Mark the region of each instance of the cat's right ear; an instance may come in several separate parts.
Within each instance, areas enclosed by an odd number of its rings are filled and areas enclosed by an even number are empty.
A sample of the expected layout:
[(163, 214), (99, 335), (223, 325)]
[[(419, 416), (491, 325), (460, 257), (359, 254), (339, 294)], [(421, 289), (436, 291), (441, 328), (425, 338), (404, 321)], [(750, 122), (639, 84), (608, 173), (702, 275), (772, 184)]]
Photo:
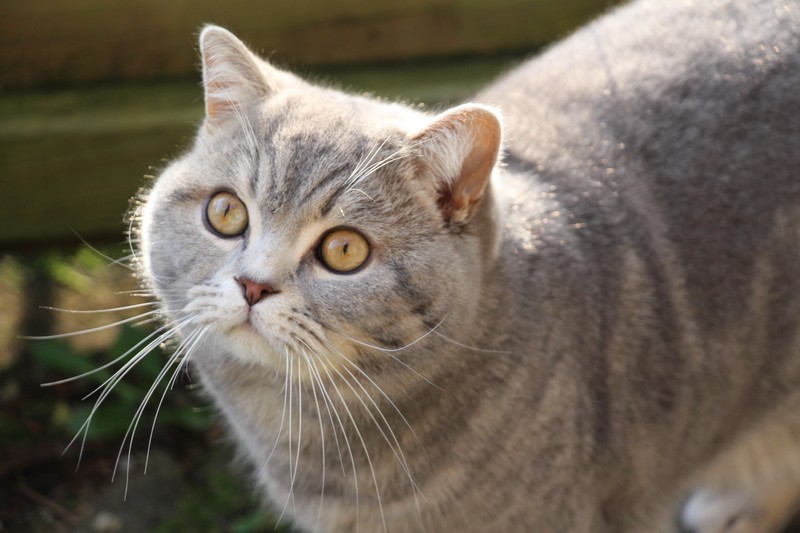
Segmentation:
[(438, 205), (446, 221), (453, 223), (464, 223), (470, 219), (476, 206), (480, 201), (486, 189), (498, 159), (502, 140), (502, 127), (498, 112), (491, 108), (478, 104), (463, 104), (441, 114), (414, 137), (419, 155), (418, 162), (421, 173), (430, 177), (438, 195)]
[(234, 34), (218, 26), (208, 25), (201, 32), (199, 42), (202, 58), (202, 69), (207, 123), (211, 124), (237, 112), (236, 110), (265, 96), (273, 89), (267, 78), (270, 70), (274, 70), (253, 54)]

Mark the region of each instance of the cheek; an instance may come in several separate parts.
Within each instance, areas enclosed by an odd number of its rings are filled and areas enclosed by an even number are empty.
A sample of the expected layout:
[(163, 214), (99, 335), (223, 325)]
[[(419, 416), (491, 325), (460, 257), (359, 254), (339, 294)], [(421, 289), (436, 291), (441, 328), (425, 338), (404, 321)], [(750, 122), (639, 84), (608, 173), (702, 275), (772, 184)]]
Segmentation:
[(394, 296), (396, 289), (385, 276), (373, 271), (350, 275), (341, 275), (324, 280), (312, 279), (301, 287), (301, 292), (309, 306), (314, 307), (323, 320), (343, 322), (360, 321), (377, 313), (384, 313)]
[(192, 217), (184, 212), (180, 213), (165, 212), (156, 214), (148, 228), (149, 233), (145, 239), (148, 244), (148, 249), (142, 251), (147, 254), (148, 271), (144, 273), (154, 287), (161, 293), (165, 301), (181, 298), (181, 294), (185, 294), (195, 285), (211, 278), (221, 267), (224, 251), (209, 243), (204, 235), (198, 231), (197, 225)]
[(365, 343), (393, 348), (406, 344), (428, 329), (426, 325), (427, 319), (416, 312), (418, 306), (416, 302), (409, 302), (406, 288), (400, 285), (391, 271), (385, 267), (351, 276), (343, 276), (337, 280), (327, 280), (323, 283), (317, 283), (313, 288), (313, 292), (304, 296), (318, 321), (334, 332), (343, 334), (332, 333), (331, 338), (335, 340), (357, 340)]

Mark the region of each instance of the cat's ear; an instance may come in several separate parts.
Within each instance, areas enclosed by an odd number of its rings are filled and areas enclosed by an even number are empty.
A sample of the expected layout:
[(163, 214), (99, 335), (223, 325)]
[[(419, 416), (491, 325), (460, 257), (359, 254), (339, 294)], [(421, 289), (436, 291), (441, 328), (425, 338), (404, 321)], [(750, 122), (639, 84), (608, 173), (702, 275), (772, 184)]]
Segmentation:
[(461, 223), (468, 221), (487, 186), (497, 161), (502, 139), (501, 121), (496, 111), (480, 104), (465, 104), (451, 109), (434, 118), (433, 122), (413, 137), (419, 154), (418, 163), (420, 172), (431, 178), (439, 196), (438, 200), (444, 219), (450, 222)]
[(210, 123), (236, 112), (238, 108), (262, 98), (273, 89), (268, 77), (274, 69), (254, 55), (234, 34), (218, 26), (208, 25), (201, 32), (199, 42), (202, 58), (202, 70), (205, 93), (205, 106), (207, 119)]

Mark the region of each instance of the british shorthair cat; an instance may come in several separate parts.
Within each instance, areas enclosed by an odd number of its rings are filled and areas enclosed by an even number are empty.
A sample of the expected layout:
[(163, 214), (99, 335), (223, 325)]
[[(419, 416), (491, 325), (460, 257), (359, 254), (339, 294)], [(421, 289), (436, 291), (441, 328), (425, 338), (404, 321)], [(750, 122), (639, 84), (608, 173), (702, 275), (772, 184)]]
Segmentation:
[(178, 350), (200, 377), (252, 468), (252, 477), (274, 507), (303, 530), (321, 532), (487, 531), (542, 532), (772, 532), (783, 528), (800, 502), (800, 3), (796, 0), (640, 0), (613, 11), (517, 68), (466, 103), (437, 114), (310, 84), (261, 60), (227, 30), (208, 25), (200, 34), (206, 115), (192, 147), (162, 172), (133, 214), (141, 278), (160, 300), (165, 318), (182, 340)]

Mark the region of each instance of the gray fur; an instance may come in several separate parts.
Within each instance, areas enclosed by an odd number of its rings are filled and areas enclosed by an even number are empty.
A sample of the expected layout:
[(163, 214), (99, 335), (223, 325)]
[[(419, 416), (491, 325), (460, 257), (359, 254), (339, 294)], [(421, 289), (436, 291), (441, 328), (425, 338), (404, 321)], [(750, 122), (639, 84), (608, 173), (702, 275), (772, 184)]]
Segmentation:
[[(785, 521), (800, 495), (800, 92), (800, 4), (795, 0), (639, 1), (606, 15), (489, 87), (469, 105), (437, 118), (415, 110), (312, 86), (257, 59), (224, 29), (208, 27), (201, 36), (208, 116), (192, 149), (161, 174), (140, 213), (141, 269), (173, 321), (193, 316), (181, 334), (207, 329), (189, 355), (272, 504), (308, 531), (671, 531), (676, 520), (703, 532), (774, 531)], [(359, 229), (374, 246), (368, 266), (353, 275), (333, 275), (320, 266), (313, 249), (324, 230), (341, 225)], [(233, 191), (247, 204), (251, 227), (241, 239), (219, 239), (202, 222), (203, 201), (220, 188)], [(464, 187), (473, 202), (446, 209), (470, 158), (493, 162), (491, 108), (504, 115), (504, 162), (495, 166), (488, 188)], [(281, 291), (247, 310), (236, 276), (267, 281)], [(388, 162), (354, 182), (348, 180), (358, 163)]]

